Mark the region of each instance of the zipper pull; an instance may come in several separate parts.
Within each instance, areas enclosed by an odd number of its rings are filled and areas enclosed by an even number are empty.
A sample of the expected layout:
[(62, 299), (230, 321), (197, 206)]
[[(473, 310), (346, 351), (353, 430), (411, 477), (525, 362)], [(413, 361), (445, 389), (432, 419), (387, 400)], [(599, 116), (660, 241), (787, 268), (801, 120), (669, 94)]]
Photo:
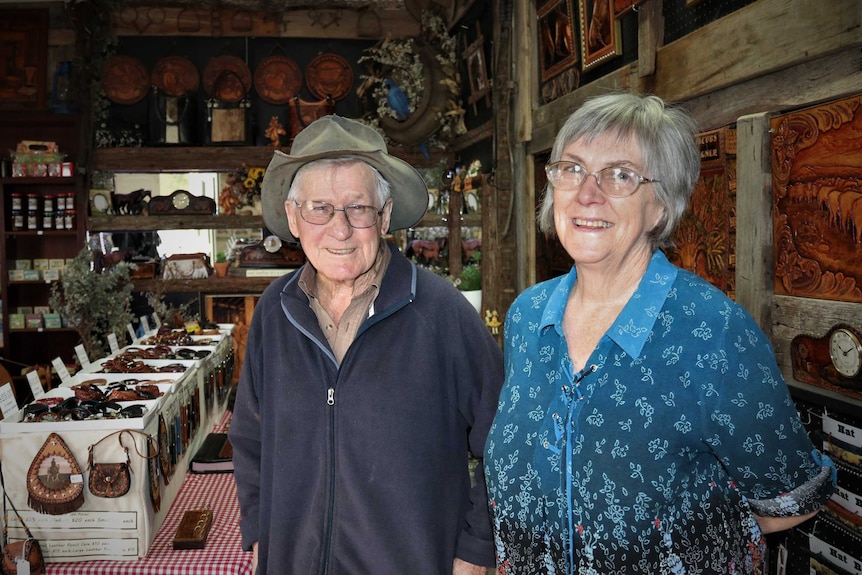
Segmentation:
[(335, 404), (334, 397), (334, 392), (335, 392), (334, 388), (328, 388), (327, 393), (327, 404), (331, 406)]

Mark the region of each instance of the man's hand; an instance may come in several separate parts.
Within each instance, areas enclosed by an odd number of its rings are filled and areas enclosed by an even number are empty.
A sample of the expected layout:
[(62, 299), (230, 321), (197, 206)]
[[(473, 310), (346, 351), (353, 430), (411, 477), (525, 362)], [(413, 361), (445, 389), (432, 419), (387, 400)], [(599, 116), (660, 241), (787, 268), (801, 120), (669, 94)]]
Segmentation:
[(457, 558), (455, 558), (453, 564), (453, 575), (486, 575), (492, 572), (490, 568), (472, 564)]

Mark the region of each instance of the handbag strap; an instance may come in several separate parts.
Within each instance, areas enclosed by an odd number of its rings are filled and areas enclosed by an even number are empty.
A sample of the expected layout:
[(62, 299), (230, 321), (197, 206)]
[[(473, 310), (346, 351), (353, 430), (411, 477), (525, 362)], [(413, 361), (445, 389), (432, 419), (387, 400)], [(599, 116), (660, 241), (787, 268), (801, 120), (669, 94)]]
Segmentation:
[[(126, 456), (126, 464), (130, 463), (130, 457), (128, 448), (122, 443), (122, 435), (127, 430), (119, 430), (108, 434), (92, 444), (88, 446), (88, 469), (93, 469), (94, 459), (93, 455), (95, 447), (107, 439), (117, 434), (119, 444), (124, 451)], [(129, 466), (130, 472), (131, 470), (131, 466)]]
[(2, 488), (4, 496), (4, 500), (3, 504), (4, 512), (3, 539), (3, 545), (5, 548), (8, 532), (8, 521), (6, 521), (7, 512), (6, 509), (6, 503), (7, 501), (14, 511), (26, 534), (29, 539), (33, 539), (32, 534), (9, 496), (5, 486), (5, 482), (2, 470), (2, 463), (0, 463), (0, 488)]

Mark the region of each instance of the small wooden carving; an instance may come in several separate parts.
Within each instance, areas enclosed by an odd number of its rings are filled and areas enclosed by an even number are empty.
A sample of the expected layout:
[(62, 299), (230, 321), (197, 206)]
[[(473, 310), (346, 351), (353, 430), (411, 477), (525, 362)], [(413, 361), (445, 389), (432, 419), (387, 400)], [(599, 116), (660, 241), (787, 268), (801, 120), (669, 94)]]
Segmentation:
[(859, 152), (859, 143), (862, 139), (862, 95), (775, 117), (771, 120), (772, 144), (774, 261), (776, 294), (853, 302), (862, 302), (862, 182), (862, 157)]

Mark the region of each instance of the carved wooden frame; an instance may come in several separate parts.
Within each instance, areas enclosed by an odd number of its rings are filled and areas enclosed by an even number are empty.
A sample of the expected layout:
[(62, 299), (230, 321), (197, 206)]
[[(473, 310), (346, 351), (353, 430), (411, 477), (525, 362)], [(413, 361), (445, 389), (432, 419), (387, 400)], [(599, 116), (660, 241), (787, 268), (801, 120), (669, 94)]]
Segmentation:
[(614, 18), (614, 9), (613, 0), (578, 0), (579, 6), (581, 50), (582, 56), (582, 69), (585, 71), (621, 54), (622, 49), (621, 42), (620, 22)]
[[(540, 54), (541, 81), (545, 82), (566, 69), (577, 64), (578, 60), (578, 51), (575, 37), (574, 16), (572, 0), (551, 0), (542, 6), (537, 13), (538, 42)], [(547, 53), (550, 48), (554, 53)]]

